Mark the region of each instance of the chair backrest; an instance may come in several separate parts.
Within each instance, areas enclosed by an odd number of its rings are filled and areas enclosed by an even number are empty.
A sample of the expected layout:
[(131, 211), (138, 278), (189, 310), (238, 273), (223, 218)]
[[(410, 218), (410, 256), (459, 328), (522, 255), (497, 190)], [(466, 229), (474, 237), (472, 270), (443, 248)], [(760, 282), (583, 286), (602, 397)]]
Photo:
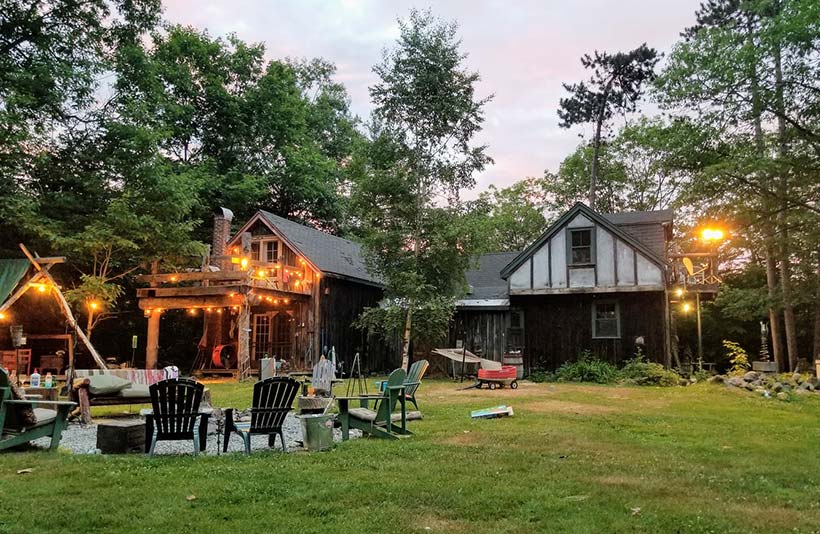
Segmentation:
[(407, 378), (407, 374), (403, 369), (399, 368), (391, 372), (388, 377), (386, 386), (384, 388), (383, 397), (379, 400), (375, 422), (382, 422), (389, 421), (392, 413), (398, 403), (399, 392), (398, 388), (402, 387)]
[(332, 381), (335, 377), (335, 371), (332, 362), (324, 358), (322, 358), (314, 367), (311, 383), (315, 390), (319, 391), (330, 392), (332, 387)]
[(251, 412), (251, 425), (250, 429), (252, 433), (256, 432), (277, 431), (281, 428), (287, 414), (292, 409), (292, 405), (300, 386), (299, 382), (289, 377), (272, 377), (259, 381), (254, 385)]
[(429, 366), (429, 362), (426, 360), (418, 360), (411, 365), (405, 382), (407, 383), (405, 394), (411, 396), (415, 393), (419, 386), (424, 374)]
[(190, 379), (167, 379), (152, 384), (149, 388), (153, 410), (155, 427), (160, 436), (190, 435), (199, 416), (198, 412), (205, 386)]

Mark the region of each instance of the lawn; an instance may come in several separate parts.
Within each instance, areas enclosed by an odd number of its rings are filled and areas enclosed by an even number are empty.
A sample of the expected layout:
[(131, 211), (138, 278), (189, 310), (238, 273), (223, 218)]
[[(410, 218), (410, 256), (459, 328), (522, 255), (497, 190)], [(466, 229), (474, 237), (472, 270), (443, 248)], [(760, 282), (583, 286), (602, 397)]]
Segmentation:
[[(43, 452), (0, 454), (0, 532), (83, 531), (128, 532), (395, 532), (434, 531), (480, 532), (817, 532), (820, 524), (818, 493), (820, 486), (820, 400), (814, 397), (782, 402), (706, 384), (683, 388), (649, 388), (559, 384), (522, 384), (517, 391), (457, 391), (458, 383), (426, 380), (418, 396), (426, 419), (410, 423), (415, 436), (394, 443), (367, 439), (349, 441), (324, 454), (266, 452), (247, 457), (241, 454), (213, 457), (76, 456)], [(214, 405), (248, 405), (250, 385), (211, 384)], [(516, 410), (513, 418), (474, 421), (468, 417), (471, 409), (508, 402)], [(22, 468), (34, 468), (30, 474), (15, 474)]]

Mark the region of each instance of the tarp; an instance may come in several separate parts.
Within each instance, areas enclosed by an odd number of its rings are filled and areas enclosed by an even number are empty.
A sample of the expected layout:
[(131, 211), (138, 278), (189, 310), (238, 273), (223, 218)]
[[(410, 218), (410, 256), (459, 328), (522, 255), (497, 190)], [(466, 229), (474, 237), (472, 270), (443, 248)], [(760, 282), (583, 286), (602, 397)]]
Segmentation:
[(0, 259), (0, 305), (4, 304), (12, 293), (31, 265), (28, 259)]
[(480, 364), (481, 368), (497, 370), (501, 369), (502, 363), (497, 361), (481, 358), (479, 357), (469, 351), (465, 351), (460, 348), (438, 348), (431, 351), (433, 353), (452, 360), (458, 363), (464, 362), (474, 364)]

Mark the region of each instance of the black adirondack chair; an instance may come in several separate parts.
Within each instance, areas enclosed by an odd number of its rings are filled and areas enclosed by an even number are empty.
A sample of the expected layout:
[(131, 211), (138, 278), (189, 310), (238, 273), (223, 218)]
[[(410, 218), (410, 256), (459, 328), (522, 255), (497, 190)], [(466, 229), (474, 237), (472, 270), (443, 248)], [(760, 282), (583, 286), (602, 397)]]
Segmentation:
[(282, 430), (286, 415), (292, 409), (292, 405), (300, 386), (299, 382), (290, 377), (273, 377), (259, 381), (254, 386), (250, 422), (234, 422), (234, 410), (230, 408), (225, 410), (225, 420), (223, 452), (227, 452), (230, 435), (236, 432), (243, 440), (246, 454), (250, 454), (250, 441), (251, 435), (269, 435), (269, 447), (275, 447), (276, 435), (279, 435), (283, 451), (287, 452)]
[(209, 414), (198, 412), (203, 395), (204, 386), (191, 379), (166, 379), (149, 386), (149, 391), (154, 412), (146, 417), (146, 435), (150, 437), (149, 455), (153, 456), (157, 441), (192, 440), (194, 447), (194, 455), (198, 454), (200, 450), (205, 448), (207, 436), (207, 425)]

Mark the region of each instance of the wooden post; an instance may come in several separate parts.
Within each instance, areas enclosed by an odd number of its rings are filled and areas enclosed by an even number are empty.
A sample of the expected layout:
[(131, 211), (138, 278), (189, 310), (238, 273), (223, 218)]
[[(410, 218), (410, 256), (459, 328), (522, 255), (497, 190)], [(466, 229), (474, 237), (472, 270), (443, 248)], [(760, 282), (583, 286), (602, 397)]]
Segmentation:
[(664, 362), (666, 369), (671, 369), (672, 365), (671, 327), (671, 311), (669, 303), (669, 294), (668, 290), (664, 290), (663, 296), (664, 300)]
[(245, 299), (240, 308), (238, 319), (238, 363), (239, 379), (242, 380), (249, 378), (251, 374), (250, 357), (250, 306), (248, 300), (248, 295), (245, 295)]
[[(146, 348), (146, 354), (145, 369), (155, 369), (157, 365), (158, 359), (160, 321), (160, 313), (154, 310), (150, 310), (148, 318)], [(152, 274), (158, 274), (158, 261), (154, 260), (151, 265), (151, 270)], [(153, 281), (150, 284), (151, 287), (157, 287), (157, 282)]]
[(153, 369), (157, 368), (159, 343), (160, 317), (161, 314), (155, 310), (152, 310), (148, 318), (145, 369)]

